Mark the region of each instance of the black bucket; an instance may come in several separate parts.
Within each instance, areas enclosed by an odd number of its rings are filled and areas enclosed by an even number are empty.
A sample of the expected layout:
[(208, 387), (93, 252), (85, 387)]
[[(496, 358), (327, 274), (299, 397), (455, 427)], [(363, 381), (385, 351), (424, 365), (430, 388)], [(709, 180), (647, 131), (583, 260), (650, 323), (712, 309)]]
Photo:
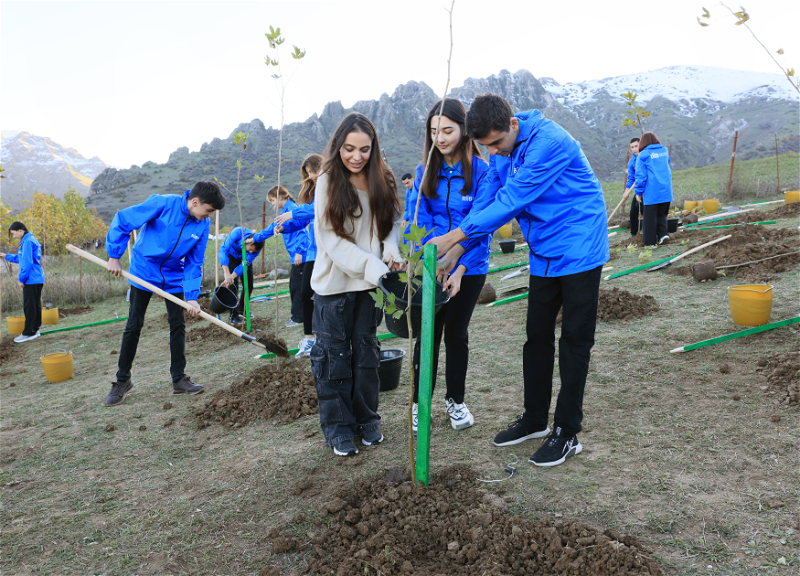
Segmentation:
[(667, 221), (667, 228), (669, 233), (676, 233), (679, 225), (679, 218), (668, 218)]
[(402, 349), (392, 348), (389, 348), (380, 350), (380, 365), (378, 372), (381, 392), (393, 390), (399, 386), (402, 364), (406, 351)]
[(209, 304), (210, 310), (217, 314), (221, 314), (229, 311), (235, 308), (238, 303), (238, 296), (236, 286), (228, 286), (220, 285), (215, 290)]
[(504, 254), (513, 253), (515, 249), (516, 245), (516, 241), (512, 239), (510, 240), (503, 240), (499, 242), (499, 247), (500, 245), (501, 250)]
[[(384, 294), (384, 302), (388, 303), (388, 294), (394, 294), (396, 308), (404, 311), (408, 308), (407, 295), (407, 284), (399, 279), (399, 272), (391, 272), (379, 280), (379, 285)], [(413, 295), (411, 306), (411, 315), (412, 333), (414, 338), (418, 337), (421, 329), (421, 321), (423, 292), (421, 284)], [(387, 328), (392, 334), (402, 338), (408, 338), (409, 336), (407, 320), (405, 314), (397, 318), (385, 313), (385, 320)], [(436, 282), (435, 309), (437, 313), (450, 299), (450, 292), (444, 291), (442, 283)]]

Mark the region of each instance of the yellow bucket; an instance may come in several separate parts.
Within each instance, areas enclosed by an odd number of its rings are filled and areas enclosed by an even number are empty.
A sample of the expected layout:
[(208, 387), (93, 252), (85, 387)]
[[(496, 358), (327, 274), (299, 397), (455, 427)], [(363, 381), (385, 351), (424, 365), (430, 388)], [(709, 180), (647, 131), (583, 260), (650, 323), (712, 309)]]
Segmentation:
[(684, 203), (683, 209), (686, 211), (690, 211), (692, 210), (698, 206), (698, 202), (696, 201), (691, 201), (685, 200)]
[(711, 214), (717, 212), (719, 209), (719, 201), (716, 199), (707, 199), (709, 200), (704, 200), (700, 202), (700, 203), (707, 214)]
[(59, 319), (59, 309), (57, 308), (42, 310), (42, 324), (52, 325), (57, 324)]
[(745, 326), (760, 326), (768, 323), (771, 313), (773, 298), (772, 285), (762, 284), (746, 285), (732, 286), (728, 288), (729, 303), (732, 319), (736, 325)]
[(509, 238), (511, 237), (513, 232), (512, 227), (512, 223), (510, 222), (502, 226), (498, 229), (499, 233), (502, 238)]
[(795, 191), (789, 191), (785, 192), (785, 200), (786, 204), (795, 202), (800, 201), (800, 189)]
[(20, 335), (23, 332), (25, 323), (25, 317), (23, 316), (21, 317), (6, 317), (6, 320), (9, 331), (12, 336)]
[(61, 382), (70, 379), (73, 374), (73, 360), (71, 352), (58, 352), (42, 356), (41, 359), (45, 375), (50, 383), (54, 383)]

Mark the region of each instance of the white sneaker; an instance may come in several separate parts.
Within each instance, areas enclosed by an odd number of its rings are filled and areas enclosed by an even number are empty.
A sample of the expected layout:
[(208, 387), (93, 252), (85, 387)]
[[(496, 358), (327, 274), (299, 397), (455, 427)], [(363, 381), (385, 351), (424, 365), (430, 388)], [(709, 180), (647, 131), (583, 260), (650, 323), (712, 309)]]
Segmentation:
[[(417, 434), (418, 428), (418, 403), (413, 403), (412, 408), (412, 431), (414, 436), (418, 435)], [(435, 422), (434, 421), (434, 416), (431, 411), (431, 423)]]
[(450, 419), (452, 428), (458, 430), (470, 427), (474, 425), (474, 419), (465, 403), (455, 403), (453, 399), (451, 398), (446, 399), (446, 409)]
[(668, 241), (670, 237), (667, 234), (660, 239), (658, 243), (659, 245), (663, 244), (667, 239)]
[(311, 339), (303, 338), (299, 343), (298, 347), (298, 351), (295, 355), (296, 358), (300, 358), (310, 356), (311, 349), (315, 343), (315, 339)]
[(33, 335), (23, 335), (21, 334), (15, 338), (14, 337), (14, 342), (19, 343), (21, 343), (29, 341), (37, 338), (41, 335), (39, 331), (38, 331)]

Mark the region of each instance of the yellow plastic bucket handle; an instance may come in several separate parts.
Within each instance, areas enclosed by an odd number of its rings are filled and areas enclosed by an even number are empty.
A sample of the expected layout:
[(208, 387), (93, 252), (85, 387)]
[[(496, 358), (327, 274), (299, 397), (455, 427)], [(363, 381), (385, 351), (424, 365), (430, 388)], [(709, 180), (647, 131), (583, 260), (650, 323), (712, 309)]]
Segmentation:
[(766, 289), (761, 290), (752, 288), (747, 288), (743, 286), (732, 286), (728, 287), (728, 291), (732, 290), (743, 291), (750, 291), (762, 294), (765, 294), (773, 289), (773, 285), (767, 285)]

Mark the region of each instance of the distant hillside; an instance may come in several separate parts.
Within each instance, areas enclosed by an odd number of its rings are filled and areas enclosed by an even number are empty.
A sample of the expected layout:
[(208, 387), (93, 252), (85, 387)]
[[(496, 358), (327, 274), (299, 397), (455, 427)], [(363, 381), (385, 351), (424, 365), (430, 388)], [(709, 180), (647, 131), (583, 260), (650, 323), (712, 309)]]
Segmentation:
[[(559, 123), (579, 141), (600, 180), (618, 180), (625, 165), (627, 141), (639, 131), (621, 126), (625, 106), (620, 95), (629, 89), (636, 91), (652, 115), (645, 127), (656, 132), (664, 143), (672, 146), (673, 165), (676, 169), (706, 166), (729, 160), (734, 131), (739, 130), (737, 158), (746, 159), (774, 154), (774, 133), (778, 134), (780, 153), (800, 150), (798, 139), (798, 97), (782, 87), (786, 80), (781, 75), (759, 74), (700, 67), (674, 67), (645, 73), (563, 86), (546, 77), (541, 82), (528, 71), (504, 72), (482, 79), (470, 79), (450, 93), (468, 106), (477, 94), (489, 91), (504, 95), (517, 111), (540, 109), (546, 117)], [(183, 147), (172, 153), (166, 164), (147, 163), (124, 170), (107, 169), (93, 181), (87, 205), (96, 208), (108, 222), (119, 208), (140, 202), (152, 193), (180, 193), (199, 180), (217, 177), (233, 190), (240, 149), (232, 142), (235, 131), (248, 134), (248, 149), (241, 154), (243, 166), (240, 189), (247, 221), (260, 225), (262, 204), (267, 190), (276, 183), (278, 132), (257, 119), (238, 125), (226, 139), (214, 138), (194, 153)], [(381, 145), (397, 177), (413, 169), (421, 160), (425, 117), (438, 96), (426, 84), (410, 81), (376, 100), (360, 101), (346, 110), (339, 101), (327, 104), (320, 115), (284, 127), (282, 183), (293, 191), (298, 190), (299, 166), (306, 153), (321, 152), (340, 120), (350, 111), (364, 112), (377, 126)], [(222, 225), (236, 224), (237, 210), (224, 210), (221, 217)], [(267, 176), (262, 184), (255, 184), (253, 175)]]
[(0, 162), (4, 169), (2, 184), (2, 198), (4, 203), (10, 204), (14, 211), (21, 209), (24, 200), (32, 198), (34, 191), (53, 194), (60, 199), (71, 187), (84, 197), (89, 195), (90, 187), (94, 178), (104, 171), (109, 166), (98, 158), (86, 159), (76, 150), (61, 145), (48, 138), (33, 135), (27, 132), (19, 132), (9, 138), (4, 135), (14, 131), (4, 131), (0, 145)]

